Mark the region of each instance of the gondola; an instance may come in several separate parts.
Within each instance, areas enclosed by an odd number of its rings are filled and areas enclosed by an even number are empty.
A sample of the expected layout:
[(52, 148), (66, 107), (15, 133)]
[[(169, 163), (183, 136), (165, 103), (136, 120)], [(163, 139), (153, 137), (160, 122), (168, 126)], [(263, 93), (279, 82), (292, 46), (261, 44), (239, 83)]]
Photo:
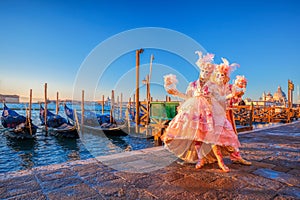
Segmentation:
[[(124, 131), (126, 127), (126, 124), (117, 122), (114, 119), (112, 123), (110, 121), (110, 116), (111, 115), (107, 114), (100, 115), (90, 111), (85, 111), (84, 119), (82, 123), (82, 117), (80, 113), (76, 113), (77, 117), (77, 121), (80, 122), (76, 125), (80, 128), (84, 130), (89, 130), (102, 132), (107, 135), (110, 136), (127, 136), (128, 134)], [(76, 120), (74, 110), (70, 108), (65, 104), (64, 107), (65, 113), (68, 118), (69, 122), (72, 124), (76, 124)]]
[(1, 118), (1, 122), (4, 128), (4, 134), (9, 137), (11, 138), (22, 139), (34, 139), (37, 131), (37, 127), (33, 123), (32, 125), (32, 120), (19, 114), (13, 110), (9, 109), (4, 102), (3, 110)]
[[(67, 119), (66, 119), (59, 115), (57, 115), (48, 110), (47, 111), (47, 127), (50, 134), (56, 136), (61, 137), (74, 138), (78, 138), (78, 134), (76, 128), (76, 126), (69, 123), (68, 123)], [(40, 124), (45, 125), (45, 120), (44, 114), (45, 110), (41, 105), (40, 108), (40, 119), (42, 123)]]

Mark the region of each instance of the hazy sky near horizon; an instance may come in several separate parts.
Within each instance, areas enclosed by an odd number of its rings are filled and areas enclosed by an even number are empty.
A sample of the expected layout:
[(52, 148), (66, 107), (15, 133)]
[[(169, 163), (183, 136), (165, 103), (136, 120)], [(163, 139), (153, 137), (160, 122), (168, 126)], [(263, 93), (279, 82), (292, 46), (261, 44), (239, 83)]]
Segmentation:
[[(287, 79), (293, 80), (295, 87), (294, 97), (297, 97), (297, 89), (300, 83), (300, 68), (299, 64), (300, 42), (300, 2), (296, 0), (266, 0), (224, 1), (220, 0), (204, 1), (184, 1), (180, 0), (168, 1), (123, 1), (119, 0), (101, 1), (87, 0), (83, 1), (69, 0), (0, 0), (0, 94), (18, 94), (22, 97), (27, 97), (31, 87), (35, 100), (43, 99), (44, 82), (48, 83), (48, 97), (54, 99), (58, 90), (61, 98), (72, 98), (73, 93), (82, 94), (74, 86), (80, 67), (87, 57), (98, 45), (117, 34), (133, 29), (145, 27), (155, 27), (173, 30), (188, 36), (204, 47), (207, 51), (216, 54), (215, 63), (221, 63), (221, 57), (225, 57), (231, 62), (239, 63), (240, 67), (231, 75), (244, 74), (248, 80), (248, 87), (245, 96), (254, 99), (258, 99), (264, 91), (274, 93), (279, 85), (287, 93)], [(145, 66), (141, 71), (140, 79), (144, 78), (147, 72), (151, 54), (154, 54), (153, 75), (157, 80), (157, 84), (153, 84), (153, 94), (163, 98), (166, 94), (158, 81), (163, 81), (163, 66), (170, 67), (182, 74), (187, 81), (192, 81), (198, 78), (198, 72), (185, 60), (168, 52), (152, 49), (145, 49), (140, 61)], [(96, 89), (97, 93), (96, 98), (100, 98), (100, 94), (108, 95), (112, 89), (117, 89), (116, 84), (126, 74), (134, 74), (135, 58), (135, 52), (129, 52), (115, 60), (108, 68), (100, 86)], [(117, 93), (123, 92), (124, 98), (128, 98), (135, 86), (132, 77), (130, 81), (124, 82)], [(182, 83), (179, 89), (183, 90), (187, 83)], [(193, 50), (189, 53), (195, 56), (195, 62), (197, 58)]]

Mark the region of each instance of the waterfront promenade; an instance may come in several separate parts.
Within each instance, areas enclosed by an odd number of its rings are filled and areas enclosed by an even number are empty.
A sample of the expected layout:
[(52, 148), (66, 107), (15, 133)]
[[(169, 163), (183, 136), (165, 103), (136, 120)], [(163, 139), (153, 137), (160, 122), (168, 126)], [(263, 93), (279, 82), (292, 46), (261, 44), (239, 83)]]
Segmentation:
[(208, 165), (199, 170), (195, 169), (194, 165), (181, 163), (170, 153), (161, 147), (157, 147), (107, 156), (99, 157), (95, 159), (81, 160), (35, 168), (28, 170), (0, 174), (0, 199), (122, 199), (190, 199), (250, 199), (300, 199), (300, 120), (291, 124), (286, 124), (281, 126), (268, 129), (252, 131), (238, 134), (242, 145), (241, 152), (243, 157), (253, 162), (253, 166), (244, 166), (237, 164), (232, 164), (229, 159), (224, 159), (231, 171), (227, 173), (223, 173), (216, 164)]

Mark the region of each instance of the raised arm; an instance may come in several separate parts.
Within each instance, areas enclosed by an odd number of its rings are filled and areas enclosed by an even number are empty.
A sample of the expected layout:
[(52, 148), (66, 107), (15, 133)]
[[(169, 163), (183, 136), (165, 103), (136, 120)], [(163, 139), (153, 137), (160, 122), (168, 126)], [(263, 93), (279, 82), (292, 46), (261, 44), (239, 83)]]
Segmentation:
[(176, 96), (180, 98), (185, 100), (193, 96), (193, 88), (191, 82), (187, 88), (186, 93), (182, 93), (176, 89), (171, 89), (167, 90), (168, 93), (174, 96)]

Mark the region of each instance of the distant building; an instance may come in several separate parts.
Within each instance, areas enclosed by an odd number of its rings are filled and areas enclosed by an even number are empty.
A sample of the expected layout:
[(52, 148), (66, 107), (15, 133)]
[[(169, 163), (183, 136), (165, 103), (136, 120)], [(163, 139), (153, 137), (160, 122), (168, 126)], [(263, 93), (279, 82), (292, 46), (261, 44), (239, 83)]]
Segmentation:
[(277, 91), (275, 92), (273, 97), (274, 101), (278, 102), (282, 104), (284, 104), (287, 100), (286, 95), (282, 90), (280, 86), (279, 86)]
[(0, 100), (1, 102), (14, 103), (19, 103), (20, 97), (17, 95), (4, 95), (0, 94)]
[(273, 96), (269, 91), (266, 95), (265, 91), (262, 95), (262, 97), (260, 99), (263, 101), (273, 101)]
[(263, 93), (261, 98), (260, 99), (260, 100), (265, 101), (266, 101), (282, 105), (285, 105), (287, 101), (286, 95), (282, 90), (280, 86), (279, 85), (277, 91), (276, 91), (273, 96), (269, 91), (267, 94), (265, 92)]
[(259, 100), (252, 100), (249, 98), (245, 98), (244, 100), (247, 106), (252, 104), (258, 106), (270, 106), (274, 105), (281, 106), (286, 106), (287, 102), (287, 98), (285, 93), (282, 90), (280, 86), (278, 86), (277, 91), (272, 96), (271, 92), (265, 93), (267, 92), (263, 92), (262, 97), (259, 98)]

